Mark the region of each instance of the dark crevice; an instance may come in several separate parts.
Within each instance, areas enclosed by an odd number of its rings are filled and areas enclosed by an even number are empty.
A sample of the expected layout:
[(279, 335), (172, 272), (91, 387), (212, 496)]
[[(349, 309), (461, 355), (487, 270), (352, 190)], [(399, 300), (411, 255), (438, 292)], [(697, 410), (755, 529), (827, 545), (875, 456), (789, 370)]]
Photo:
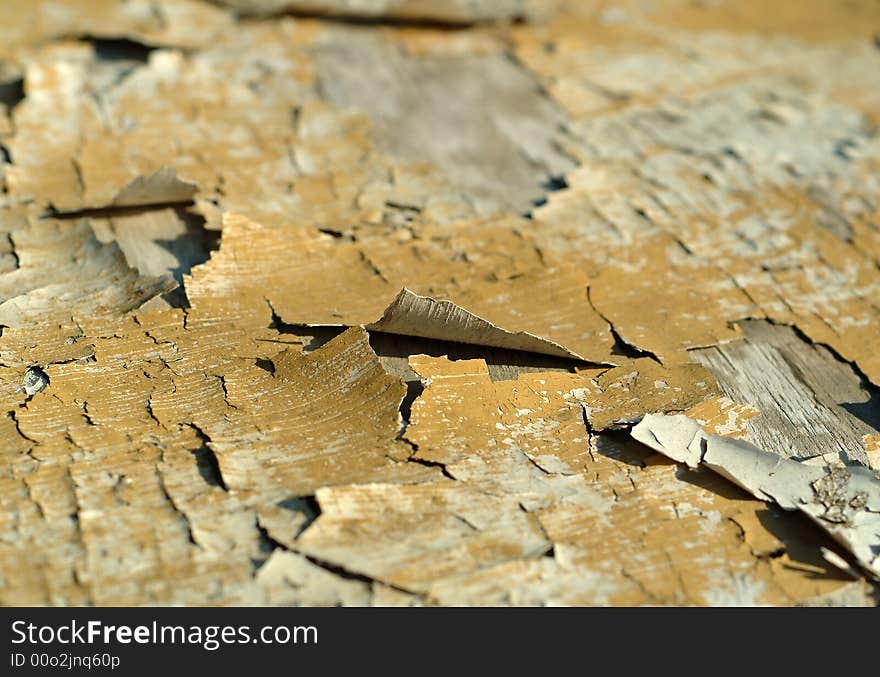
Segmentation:
[[(438, 462), (414, 457), (410, 457), (407, 461), (428, 467), (435, 467), (439, 469), (444, 477), (451, 480), (455, 480), (456, 478), (450, 474), (446, 468), (445, 464)], [(404, 438), (404, 441), (409, 441)]]
[(483, 359), (488, 364), (492, 380), (500, 380), (493, 372), (493, 366), (502, 366), (511, 367), (518, 375), (519, 371), (549, 371), (572, 372), (576, 367), (593, 366), (606, 366), (587, 361), (549, 355), (527, 351), (493, 347), (489, 346), (373, 331), (369, 331), (370, 346), (379, 357), (398, 358), (405, 359), (413, 355), (421, 354), (437, 357), (446, 357), (451, 360)]
[(639, 348), (633, 344), (622, 338), (613, 325), (609, 321), (609, 328), (615, 342), (612, 352), (613, 355), (619, 355), (635, 359), (640, 358), (649, 358), (662, 365), (662, 363), (658, 356), (654, 353), (645, 349)]
[[(304, 514), (306, 518), (305, 522), (293, 536), (293, 540), (297, 538), (321, 515), (320, 507), (313, 496), (306, 496), (287, 499), (276, 504), (279, 507)], [(289, 552), (295, 552), (272, 536), (267, 528), (257, 519), (255, 525), (260, 538), (259, 550), (264, 556), (257, 560), (252, 559), (252, 563), (257, 570), (262, 566), (274, 550), (278, 549)]]
[[(261, 549), (267, 556), (277, 549), (287, 552), (292, 552), (300, 555), (312, 564), (345, 580), (362, 582), (370, 586), (377, 584), (393, 589), (406, 594), (417, 594), (405, 588), (375, 579), (367, 575), (351, 571), (339, 565), (327, 561), (309, 554), (303, 553), (295, 549), (289, 548), (272, 537), (263, 526), (257, 523), (256, 527), (259, 533), (261, 542)], [(253, 562), (256, 570), (265, 563), (265, 559)]]
[(646, 349), (641, 348), (624, 339), (619, 333), (612, 322), (599, 310), (592, 301), (590, 289), (588, 286), (587, 291), (587, 299), (590, 306), (608, 325), (611, 333), (615, 341), (612, 351), (612, 355), (618, 355), (634, 359), (641, 358), (649, 358), (662, 365), (662, 362), (656, 354)]
[[(369, 16), (341, 11), (333, 13), (290, 8), (271, 12), (249, 12), (245, 10), (238, 10), (237, 14), (241, 19), (241, 23), (260, 22), (287, 17), (291, 17), (295, 19), (316, 19), (322, 22), (353, 26), (372, 27), (378, 27), (385, 26), (402, 28), (406, 27), (428, 29), (449, 32), (456, 32), (484, 22), (461, 20), (439, 17), (411, 18), (407, 17), (382, 15), (376, 16)], [(516, 17), (512, 17), (506, 21), (511, 21)]]
[(359, 250), (358, 254), (360, 259), (371, 271), (374, 274), (378, 277), (384, 282), (388, 283), (390, 282), (385, 276), (381, 270), (369, 257), (363, 250)]
[(555, 192), (568, 189), (569, 185), (565, 177), (561, 175), (556, 175), (548, 178), (541, 186), (549, 192)]
[(0, 83), (0, 102), (6, 106), (11, 115), (12, 110), (25, 98), (24, 80), (19, 78)]
[(412, 406), (415, 401), (424, 391), (424, 387), (420, 379), (406, 380), (407, 392), (402, 401), (399, 409), (405, 425), (404, 427), (410, 423)]
[(415, 595), (416, 593), (410, 590), (384, 581), (378, 580), (367, 575), (351, 571), (341, 566), (305, 553), (300, 553), (311, 563), (346, 580), (359, 581), (370, 585), (377, 584), (410, 595)]
[(34, 444), (38, 444), (37, 440), (31, 438), (25, 434), (22, 430), (19, 422), (16, 416), (16, 411), (24, 410), (26, 407), (22, 407), (16, 410), (12, 410), (7, 413), (7, 416), (12, 419), (17, 432), (24, 439)]
[[(6, 238), (8, 242), (10, 247), (7, 253), (12, 256), (15, 265), (15, 269), (20, 269), (20, 258), (15, 249), (15, 244), (11, 233), (7, 233)], [(0, 336), (2, 336), (2, 327), (0, 327)]]
[[(318, 232), (328, 235), (336, 239), (342, 239), (345, 235), (344, 231), (329, 228), (325, 227), (326, 228), (317, 228)], [(346, 238), (353, 241), (353, 237)]]
[[(519, 449), (519, 452), (526, 463), (532, 466), (541, 473), (546, 475), (550, 475), (554, 474), (543, 467), (529, 454)], [(583, 416), (583, 420), (586, 421), (587, 419), (583, 405), (581, 405), (581, 411)], [(525, 507), (524, 510), (528, 511)]]
[(88, 41), (92, 44), (97, 59), (103, 61), (132, 61), (147, 64), (150, 55), (156, 48), (130, 39), (123, 38), (115, 39), (88, 37)]
[[(167, 208), (183, 209), (194, 206), (194, 202), (190, 200), (180, 202), (159, 203), (139, 206), (116, 206), (110, 205), (102, 207), (68, 211), (60, 211), (50, 205), (48, 211), (39, 217), (43, 219), (69, 220), (94, 217), (101, 218), (110, 218), (120, 216), (128, 216), (140, 214), (149, 211), (159, 210)], [(81, 177), (78, 165), (74, 162), (76, 173)]]
[[(161, 421), (157, 417), (153, 409), (151, 396), (146, 402), (146, 410), (151, 419), (161, 428), (165, 428)], [(152, 380), (152, 377), (146, 371), (142, 371), (143, 376), (144, 376), (148, 379)]]
[(81, 406), (82, 410), (82, 414), (84, 419), (89, 426), (94, 426), (98, 425), (91, 416), (90, 412), (88, 410), (88, 402), (84, 401)]
[(276, 504), (277, 506), (289, 511), (298, 513), (305, 516), (305, 520), (293, 538), (296, 539), (321, 515), (321, 510), (319, 504), (314, 496), (301, 496), (286, 499)]
[(274, 375), (275, 371), (275, 365), (271, 360), (263, 358), (257, 358), (255, 361), (255, 365), (259, 368), (269, 373)]
[[(546, 205), (548, 201), (550, 193), (569, 189), (569, 185), (563, 175), (551, 175), (548, 179), (541, 183), (541, 187), (547, 191), (548, 193), (532, 201), (532, 205), (537, 208)], [(525, 218), (533, 220), (533, 209), (521, 215)]]
[(401, 419), (401, 427), (397, 434), (396, 439), (408, 445), (411, 449), (411, 458), (407, 460), (416, 460), (412, 457), (418, 451), (418, 445), (407, 438), (405, 436), (411, 420), (411, 410), (414, 402), (424, 391), (424, 386), (419, 378), (405, 380), (407, 391), (398, 408)]
[(417, 205), (404, 203), (399, 201), (391, 200), (385, 200), (384, 204), (387, 208), (392, 209), (404, 211), (408, 211), (413, 212), (417, 214), (422, 212), (422, 208)]
[(676, 243), (684, 253), (690, 257), (700, 259), (701, 257), (697, 256), (690, 246), (680, 239), (674, 236), (673, 237)]
[(268, 530), (257, 521), (255, 525), (259, 535), (259, 550), (264, 556), (260, 559), (251, 559), (251, 561), (256, 571), (263, 565), (274, 550), (278, 549), (288, 551), (287, 547), (275, 539), (269, 534)]
[(769, 559), (778, 559), (782, 557), (786, 552), (784, 545), (780, 547), (775, 549), (771, 551), (767, 552), (764, 558)]
[(589, 419), (589, 409), (587, 405), (582, 402), (580, 406), (581, 412), (581, 416), (582, 422), (587, 432), (588, 436), (588, 440), (592, 438), (594, 432), (593, 428)]
[(216, 377), (219, 382), (224, 395), (224, 399), (227, 405), (233, 409), (238, 409), (238, 407), (229, 401), (229, 395), (228, 388), (225, 376), (221, 375)]
[(208, 485), (220, 487), (225, 491), (229, 491), (222, 476), (218, 460), (214, 452), (209, 445), (210, 438), (196, 425), (191, 423), (187, 424), (196, 434), (202, 443), (200, 448), (192, 451), (197, 463), (197, 468), (201, 477), (202, 477)]
[[(412, 355), (424, 354), (436, 357), (447, 357), (451, 360), (482, 359), (487, 362), (492, 380), (500, 380), (493, 371), (493, 367), (502, 365), (516, 371), (549, 371), (572, 372), (576, 367), (593, 366), (607, 366), (599, 363), (532, 352), (420, 337), (368, 330), (370, 345), (377, 356), (382, 357), (406, 359)], [(271, 302), (266, 299), (273, 315), (269, 327), (283, 334), (296, 336), (303, 340), (303, 352), (308, 353), (318, 349), (344, 332), (350, 325), (323, 326), (285, 323), (273, 308)]]

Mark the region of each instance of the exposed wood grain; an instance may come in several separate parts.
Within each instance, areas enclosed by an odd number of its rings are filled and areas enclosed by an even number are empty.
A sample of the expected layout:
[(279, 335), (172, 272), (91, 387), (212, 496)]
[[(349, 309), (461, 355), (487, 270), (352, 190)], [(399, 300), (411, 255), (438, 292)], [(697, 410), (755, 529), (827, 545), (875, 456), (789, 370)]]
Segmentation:
[(806, 459), (828, 454), (847, 462), (855, 461), (867, 465), (863, 436), (876, 432), (880, 410), (877, 405), (877, 392), (847, 364), (837, 359), (826, 349), (807, 342), (788, 327), (776, 326), (763, 322), (745, 322), (747, 340), (692, 352), (693, 358), (714, 373), (726, 394), (734, 400), (756, 406), (762, 414), (746, 423), (752, 439), (758, 446), (788, 458)]

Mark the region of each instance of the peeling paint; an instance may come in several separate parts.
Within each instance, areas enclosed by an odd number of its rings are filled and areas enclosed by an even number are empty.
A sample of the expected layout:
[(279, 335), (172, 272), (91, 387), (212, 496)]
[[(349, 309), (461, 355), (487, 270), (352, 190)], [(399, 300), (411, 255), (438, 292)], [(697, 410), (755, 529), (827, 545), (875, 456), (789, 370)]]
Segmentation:
[(878, 52), (869, 39), (877, 9), (864, 2), (711, 3), (535, 0), (349, 3), (332, 0), (8, 1), (0, 6), (0, 578), (0, 602), (9, 605), (708, 605), (876, 604), (877, 529), (880, 243), (878, 233)]

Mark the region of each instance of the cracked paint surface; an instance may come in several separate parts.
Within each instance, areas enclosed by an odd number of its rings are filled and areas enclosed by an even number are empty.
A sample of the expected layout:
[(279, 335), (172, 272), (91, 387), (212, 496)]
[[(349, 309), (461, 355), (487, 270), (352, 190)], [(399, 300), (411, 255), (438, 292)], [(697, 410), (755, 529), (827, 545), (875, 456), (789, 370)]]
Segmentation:
[[(3, 604), (418, 605), (771, 605), (877, 602), (872, 582), (852, 579), (847, 543), (865, 570), (875, 566), (861, 545), (841, 532), (871, 530), (874, 491), (850, 489), (879, 469), (880, 185), (877, 180), (880, 54), (867, 29), (878, 16), (872, 4), (683, 2), (529, 0), (502, 2), (228, 0), (42, 1), (4, 3), (0, 17), (0, 337), (0, 600)], [(806, 515), (784, 511), (732, 470), (733, 483), (700, 465), (693, 433), (671, 461), (626, 434), (648, 415), (681, 415), (725, 445), (757, 442), (771, 458), (805, 477)], [(679, 437), (645, 437), (662, 452)]]

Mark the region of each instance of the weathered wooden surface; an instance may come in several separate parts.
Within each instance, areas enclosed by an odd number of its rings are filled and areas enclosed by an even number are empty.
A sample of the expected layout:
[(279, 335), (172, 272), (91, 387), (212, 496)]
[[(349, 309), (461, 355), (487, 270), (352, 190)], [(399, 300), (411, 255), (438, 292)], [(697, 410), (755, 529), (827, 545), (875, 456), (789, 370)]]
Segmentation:
[(523, 0), (507, 2), (146, 1), (11, 0), (0, 5), (0, 143), (3, 149), (0, 220), (0, 603), (20, 604), (874, 604), (877, 588), (837, 566), (849, 554), (805, 518), (754, 498), (707, 468), (684, 469), (626, 434), (645, 414), (686, 412), (710, 433), (749, 439), (768, 452), (814, 464), (880, 466), (880, 147), (880, 58), (877, 3)]
[(865, 435), (875, 434), (880, 424), (880, 407), (877, 388), (858, 375), (851, 366), (837, 359), (826, 348), (810, 344), (788, 327), (776, 326), (761, 322), (744, 323), (748, 340), (693, 352), (694, 358), (716, 374), (726, 395), (737, 401), (750, 403), (762, 412), (762, 416), (750, 420), (747, 424), (751, 438), (759, 446), (783, 456), (804, 459), (826, 455), (837, 456), (841, 461), (868, 464), (864, 441)]

